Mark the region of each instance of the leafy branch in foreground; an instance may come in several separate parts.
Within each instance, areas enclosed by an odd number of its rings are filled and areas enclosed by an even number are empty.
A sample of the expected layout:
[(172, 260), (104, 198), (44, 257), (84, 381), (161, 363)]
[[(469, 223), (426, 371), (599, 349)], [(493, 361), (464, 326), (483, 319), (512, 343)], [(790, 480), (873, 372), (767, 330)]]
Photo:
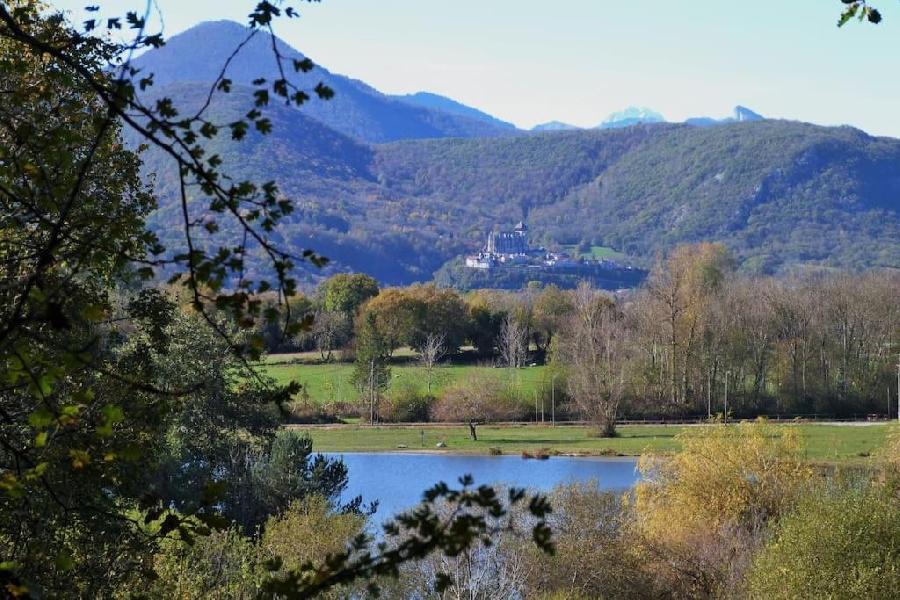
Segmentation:
[(841, 27), (854, 18), (861, 22), (866, 21), (873, 24), (879, 24), (882, 20), (882, 16), (879, 10), (868, 3), (867, 0), (841, 0), (845, 7), (838, 21), (838, 27)]
[[(418, 508), (398, 516), (383, 526), (386, 539), (377, 543), (373, 551), (371, 538), (364, 534), (357, 536), (348, 550), (328, 556), (320, 565), (310, 561), (283, 577), (271, 579), (264, 584), (262, 596), (268, 598), (311, 598), (325, 591), (360, 580), (368, 581), (368, 590), (373, 595), (378, 596), (377, 577), (399, 577), (401, 566), (424, 559), (436, 551), (448, 557), (456, 557), (480, 545), (491, 547), (502, 534), (524, 534), (516, 528), (520, 520), (514, 509), (521, 508), (536, 520), (530, 531), (531, 542), (541, 551), (552, 554), (554, 549), (547, 518), (552, 512), (548, 499), (541, 494), (532, 495), (519, 488), (510, 488), (506, 500), (492, 487), (485, 485), (474, 487), (474, 480), (468, 475), (459, 479), (460, 489), (453, 489), (443, 482), (426, 491)], [(453, 581), (451, 573), (437, 573), (435, 585), (437, 593), (444, 591)], [(268, 565), (271, 571), (278, 571), (282, 567), (277, 560)]]
[[(175, 271), (192, 304), (211, 325), (241, 358), (255, 398), (276, 402), (284, 398), (242, 359), (257, 355), (260, 345), (212, 312), (231, 312), (232, 322), (248, 329), (260, 317), (275, 319), (278, 311), (262, 311), (255, 295), (276, 288), (281, 300), (294, 292), (289, 271), (295, 258), (279, 251), (270, 237), (277, 223), (292, 207), (271, 181), (261, 185), (230, 179), (217, 157), (206, 156), (201, 142), (227, 130), (237, 139), (253, 125), (261, 134), (269, 129), (262, 113), (269, 99), (259, 81), (255, 106), (243, 119), (221, 128), (200, 113), (182, 117), (169, 98), (146, 104), (140, 93), (152, 85), (152, 77), (129, 66), (134, 51), (163, 44), (162, 36), (145, 34), (146, 18), (135, 13), (105, 21), (107, 33), (126, 26), (135, 33), (132, 41), (116, 45), (105, 35), (92, 35), (100, 20), (88, 21), (81, 33), (39, 1), (0, 1), (0, 571), (18, 595), (77, 589), (72, 595), (99, 596), (122, 578), (151, 572), (145, 556), (161, 538), (174, 535), (186, 539), (222, 525), (216, 481), (195, 481), (198, 497), (181, 513), (172, 512), (166, 498), (147, 488), (148, 479), (158, 473), (159, 451), (167, 443), (168, 423), (196, 394), (210, 394), (219, 381), (192, 376), (178, 385), (135, 369), (123, 369), (118, 354), (127, 336), (164, 331), (171, 308), (161, 294), (136, 292), (140, 280)], [(143, 221), (155, 207), (155, 200), (140, 180), (138, 155), (123, 148), (122, 132), (128, 128), (169, 155), (182, 183), (185, 247), (166, 250)], [(203, 250), (213, 239), (200, 244), (195, 232), (216, 229), (205, 214), (222, 215), (239, 225), (241, 243)], [(243, 280), (243, 256), (255, 245), (271, 259), (277, 282)], [(248, 37), (271, 27), (274, 17), (297, 14), (263, 2), (251, 13)], [(299, 85), (273, 81), (274, 95), (295, 106), (313, 95), (328, 99), (332, 92), (319, 84), (305, 98)], [(209, 201), (198, 215), (188, 208), (188, 186), (196, 187)], [(166, 345), (157, 335), (140, 356)], [(312, 64), (299, 60), (295, 72), (309, 72)], [(304, 257), (320, 265), (324, 260), (309, 251)], [(215, 92), (227, 93), (221, 80)]]
[[(149, 257), (140, 248), (126, 254), (131, 261), (145, 265), (137, 272), (143, 279), (152, 279), (160, 268), (171, 274), (170, 282), (179, 282), (191, 292), (194, 307), (206, 316), (210, 307), (230, 312), (238, 323), (248, 328), (260, 317), (275, 321), (278, 312), (264, 311), (256, 295), (276, 289), (280, 299), (295, 294), (296, 284), (290, 273), (296, 260), (306, 260), (321, 266), (328, 261), (309, 249), (296, 257), (279, 248), (271, 236), (280, 220), (293, 211), (292, 202), (281, 194), (273, 180), (258, 184), (248, 180), (235, 180), (222, 170), (222, 156), (207, 154), (203, 142), (227, 134), (234, 140), (243, 140), (251, 129), (265, 136), (273, 127), (263, 111), (274, 97), (291, 106), (300, 106), (314, 97), (327, 101), (334, 92), (321, 82), (307, 89), (291, 80), (289, 74), (307, 74), (315, 67), (309, 59), (287, 61), (270, 35), (279, 75), (273, 82), (261, 77), (253, 81), (255, 105), (239, 120), (218, 124), (206, 116), (215, 93), (228, 94), (234, 82), (226, 77), (228, 66), (250, 40), (264, 30), (273, 35), (273, 21), (279, 17), (296, 18), (296, 10), (261, 1), (250, 14), (247, 37), (230, 55), (210, 89), (206, 103), (193, 114), (183, 116), (170, 96), (147, 101), (145, 92), (153, 86), (154, 73), (142, 73), (130, 64), (135, 51), (164, 45), (162, 35), (145, 33), (148, 17), (131, 11), (125, 16), (105, 19), (107, 33), (127, 27), (135, 32), (133, 40), (117, 44), (98, 34), (104, 21), (98, 17), (86, 20), (83, 33), (68, 27), (61, 15), (43, 16), (32, 2), (0, 3), (0, 36), (33, 53), (47, 56), (67, 72), (73, 86), (83, 86), (94, 94), (104, 111), (94, 146), (103, 139), (102, 134), (119, 122), (136, 133), (143, 143), (157, 147), (171, 159), (178, 172), (184, 248), (166, 249), (149, 232), (146, 247)], [(260, 248), (271, 264), (274, 280), (249, 281), (244, 276), (244, 262), (248, 252)], [(215, 246), (212, 236), (219, 231), (222, 217), (237, 225), (240, 242)], [(51, 264), (55, 243), (42, 250), (42, 256), (26, 287), (27, 292)], [(191, 210), (189, 203), (192, 188), (208, 199), (204, 211)], [(289, 304), (281, 304), (288, 313), (286, 335), (295, 334), (304, 324), (290, 322)], [(245, 350), (258, 357), (259, 345), (255, 339)], [(90, 152), (82, 162), (85, 172), (94, 157)], [(115, 68), (104, 69), (103, 61)], [(88, 7), (95, 14), (99, 7)]]

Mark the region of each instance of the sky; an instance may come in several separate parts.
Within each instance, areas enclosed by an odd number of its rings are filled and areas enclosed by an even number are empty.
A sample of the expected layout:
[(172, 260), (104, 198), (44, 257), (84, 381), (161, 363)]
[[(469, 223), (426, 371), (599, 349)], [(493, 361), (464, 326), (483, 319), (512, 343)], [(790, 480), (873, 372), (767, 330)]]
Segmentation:
[[(872, 0), (881, 10), (885, 21), (878, 26), (853, 22), (838, 30), (836, 23), (843, 4), (838, 0), (546, 0), (324, 0), (320, 3), (293, 2), (301, 18), (277, 22), (276, 34), (330, 71), (362, 80), (387, 94), (427, 91), (444, 95), (527, 129), (552, 119), (591, 128), (613, 112), (629, 106), (647, 106), (674, 122), (696, 116), (724, 117), (739, 103), (768, 117), (807, 121), (827, 125), (851, 124), (874, 135), (900, 136), (900, 1)], [(254, 0), (156, 0), (167, 37), (205, 20), (228, 19), (244, 22)], [(72, 20), (83, 21), (85, 4), (99, 4), (107, 17), (144, 7), (144, 0), (50, 0), (56, 8), (71, 11)]]

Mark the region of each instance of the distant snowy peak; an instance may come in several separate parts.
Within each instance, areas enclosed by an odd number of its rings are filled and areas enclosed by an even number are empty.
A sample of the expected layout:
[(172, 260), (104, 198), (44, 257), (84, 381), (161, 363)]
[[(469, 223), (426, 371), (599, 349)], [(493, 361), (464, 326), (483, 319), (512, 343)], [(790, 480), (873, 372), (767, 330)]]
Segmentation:
[(665, 118), (659, 113), (651, 109), (644, 107), (636, 107), (632, 106), (620, 111), (615, 112), (609, 115), (597, 128), (604, 129), (626, 127), (632, 125), (646, 123), (658, 123), (665, 122)]
[(581, 129), (579, 127), (558, 121), (550, 121), (550, 122), (539, 124), (533, 127), (531, 131), (537, 132), (546, 131), (568, 131)]
[(755, 121), (764, 120), (763, 116), (748, 108), (739, 105), (734, 108), (732, 119), (739, 122), (748, 121)]
[(684, 123), (695, 126), (705, 127), (738, 122), (758, 121), (766, 119), (763, 116), (748, 108), (739, 105), (734, 108), (731, 116), (721, 119), (716, 119), (708, 117), (698, 117), (686, 119)]

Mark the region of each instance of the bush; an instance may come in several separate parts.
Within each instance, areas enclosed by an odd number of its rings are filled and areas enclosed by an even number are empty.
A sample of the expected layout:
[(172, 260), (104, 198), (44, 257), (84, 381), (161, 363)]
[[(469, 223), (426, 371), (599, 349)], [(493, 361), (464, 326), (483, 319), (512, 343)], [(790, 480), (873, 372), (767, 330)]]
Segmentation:
[(502, 381), (502, 377), (492, 373), (475, 372), (463, 379), (458, 380), (444, 388), (443, 392), (433, 406), (432, 416), (434, 420), (448, 422), (463, 422), (474, 421), (483, 423), (490, 422), (517, 420), (524, 417), (528, 410), (516, 397), (511, 387)]
[(526, 583), (529, 596), (567, 600), (586, 598), (636, 598), (658, 597), (654, 592), (652, 579), (643, 568), (642, 560), (632, 527), (633, 514), (620, 495), (599, 490), (596, 482), (557, 486), (549, 498), (554, 510), (549, 522), (557, 545), (555, 555), (548, 557), (532, 551), (526, 554), (524, 570), (527, 574)]
[[(300, 569), (308, 560), (317, 565), (322, 564), (326, 556), (346, 549), (353, 537), (362, 532), (367, 518), (359, 514), (333, 512), (329, 500), (320, 496), (311, 496), (294, 502), (278, 515), (267, 519), (261, 536), (246, 536), (237, 527), (196, 537), (191, 544), (170, 538), (165, 540), (153, 561), (159, 577), (150, 588), (150, 597), (183, 599), (188, 600), (210, 598), (256, 598), (263, 583), (273, 577), (283, 577), (287, 571)], [(138, 597), (146, 596), (148, 590), (135, 584), (126, 591)], [(337, 589), (325, 594), (327, 598), (347, 597), (346, 590)], [(271, 572), (268, 564), (275, 559), (282, 565), (281, 571)]]
[(807, 496), (794, 512), (784, 518), (776, 528), (774, 536), (754, 561), (749, 580), (750, 598), (780, 599), (825, 598), (836, 599), (877, 598), (895, 598), (900, 586), (900, 504), (885, 487), (876, 486), (866, 490), (843, 490), (825, 495), (819, 494)]
[(279, 515), (270, 518), (266, 523), (261, 542), (262, 551), (269, 558), (281, 558), (284, 570), (296, 570), (308, 561), (319, 563), (329, 554), (333, 554), (346, 549), (352, 539), (364, 529), (366, 519), (363, 515), (352, 513), (332, 513), (329, 501), (320, 496), (313, 496), (292, 503)]
[[(267, 573), (259, 560), (258, 548), (252, 538), (244, 536), (236, 527), (222, 531), (216, 531), (207, 536), (199, 536), (190, 544), (174, 539), (165, 540), (154, 561), (158, 579), (152, 584), (150, 597), (168, 598), (179, 598), (185, 600), (212, 598), (254, 598)], [(146, 589), (135, 586), (134, 592), (137, 598), (147, 593)]]
[(641, 459), (641, 470), (645, 478), (636, 488), (637, 527), (648, 550), (652, 568), (662, 585), (683, 597), (715, 597), (740, 595), (753, 554), (762, 542), (765, 528), (793, 508), (795, 503), (808, 489), (813, 471), (804, 463), (800, 442), (795, 431), (788, 428), (775, 428), (763, 422), (731, 426), (717, 425), (694, 428), (680, 436), (683, 450), (670, 459)]
[(434, 397), (422, 394), (413, 384), (406, 383), (393, 388), (390, 394), (383, 402), (380, 412), (382, 419), (389, 422), (428, 422), (430, 410)]
[(288, 422), (296, 424), (324, 424), (335, 423), (340, 421), (339, 417), (334, 413), (332, 406), (328, 406), (313, 402), (306, 399), (303, 399), (290, 403), (287, 407), (288, 412), (287, 417)]

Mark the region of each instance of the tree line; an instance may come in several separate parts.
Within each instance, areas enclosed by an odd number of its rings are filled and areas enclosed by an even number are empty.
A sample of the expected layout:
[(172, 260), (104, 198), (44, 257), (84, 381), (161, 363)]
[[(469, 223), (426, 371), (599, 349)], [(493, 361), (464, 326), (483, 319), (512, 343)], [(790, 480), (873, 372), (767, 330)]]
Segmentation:
[[(737, 273), (727, 250), (720, 244), (702, 243), (678, 247), (658, 261), (642, 288), (610, 294), (583, 284), (574, 290), (535, 285), (517, 292), (479, 290), (468, 293), (427, 285), (381, 289), (366, 275), (338, 275), (326, 280), (304, 306), (313, 321), (312, 330), (293, 340), (294, 349), (318, 349), (323, 360), (336, 360), (339, 348), (347, 360), (358, 359), (354, 382), (367, 392), (373, 418), (379, 396), (388, 395), (390, 359), (400, 347), (412, 348), (428, 371), (428, 394), (432, 394), (431, 373), (440, 360), (514, 368), (546, 363), (558, 377), (560, 396), (573, 417), (595, 421), (601, 430), (610, 435), (618, 418), (753, 417), (761, 415), (887, 416), (896, 410), (898, 353), (900, 349), (900, 309), (897, 305), (900, 277), (891, 270), (856, 273), (824, 271), (755, 278)], [(510, 406), (491, 415), (490, 404), (504, 405), (502, 389), (481, 410), (480, 421), (528, 415), (527, 407)], [(432, 416), (437, 418), (471, 411), (438, 410)], [(450, 395), (465, 396), (462, 383), (450, 390)], [(482, 394), (491, 395), (492, 386), (481, 380)]]

